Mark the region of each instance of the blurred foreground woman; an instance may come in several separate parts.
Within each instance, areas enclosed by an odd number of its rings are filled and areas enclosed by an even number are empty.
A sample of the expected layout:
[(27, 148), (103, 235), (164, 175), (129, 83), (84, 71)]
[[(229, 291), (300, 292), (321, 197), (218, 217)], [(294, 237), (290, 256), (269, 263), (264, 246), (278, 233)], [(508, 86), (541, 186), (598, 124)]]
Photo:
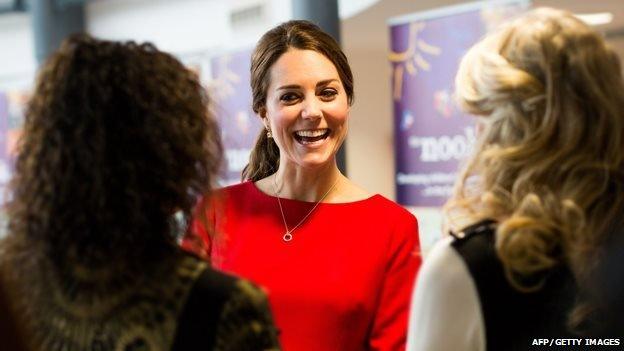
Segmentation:
[(177, 249), (177, 234), (184, 231), (180, 219), (188, 218), (199, 194), (209, 191), (221, 158), (221, 148), (216, 124), (207, 113), (207, 99), (196, 77), (174, 58), (149, 44), (123, 43), (96, 40), (87, 36), (76, 36), (67, 40), (42, 68), (27, 113), (16, 166), (8, 237), (1, 243), (0, 266), (10, 289), (13, 304), (22, 321), (32, 350), (259, 350), (276, 348), (276, 337), (264, 295), (248, 282), (235, 279), (209, 269), (205, 263)]
[(466, 164), (453, 197), (446, 205), (446, 217), (452, 230), (451, 236), (438, 243), (426, 260), (419, 278), (412, 306), (408, 346), (409, 350), (525, 350), (535, 348), (537, 339), (577, 337), (583, 335), (617, 338), (622, 336), (622, 276), (622, 254), (624, 211), (624, 88), (619, 60), (600, 35), (569, 13), (547, 8), (532, 11), (487, 37), (471, 49), (462, 61), (456, 80), (458, 99), (468, 112), (478, 115), (479, 137), (472, 157)]

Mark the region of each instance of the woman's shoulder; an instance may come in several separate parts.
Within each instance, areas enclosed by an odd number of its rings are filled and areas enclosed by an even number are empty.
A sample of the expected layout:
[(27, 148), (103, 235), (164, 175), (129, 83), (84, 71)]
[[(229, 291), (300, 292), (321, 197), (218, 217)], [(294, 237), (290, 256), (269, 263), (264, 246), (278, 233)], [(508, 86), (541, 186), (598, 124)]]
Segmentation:
[[(345, 183), (345, 190), (343, 196), (344, 203), (358, 205), (362, 205), (370, 211), (372, 211), (377, 214), (392, 218), (392, 220), (415, 220), (415, 216), (404, 207), (378, 193), (373, 193), (356, 184), (348, 178)], [(358, 212), (363, 209), (358, 208)]]
[(200, 207), (206, 207), (221, 206), (228, 203), (233, 200), (235, 202), (241, 198), (246, 199), (259, 195), (254, 183), (250, 181), (245, 181), (240, 183), (228, 185), (217, 189), (209, 193), (203, 195)]
[(444, 237), (437, 242), (426, 255), (418, 277), (416, 294), (422, 299), (426, 300), (428, 305), (434, 301), (439, 302), (442, 306), (445, 302), (466, 299), (466, 295), (471, 295), (470, 300), (477, 301), (474, 297), (478, 296), (477, 290), (471, 275), (462, 258), (453, 247), (454, 238), (450, 237)]
[(215, 195), (226, 195), (230, 196), (243, 195), (247, 195), (253, 192), (257, 192), (254, 183), (251, 181), (244, 181), (242, 182), (228, 185), (220, 188), (215, 191)]
[(376, 213), (383, 216), (389, 220), (405, 222), (411, 222), (416, 221), (416, 217), (406, 208), (380, 194), (375, 194), (369, 198), (368, 202), (370, 207), (375, 210)]
[(413, 293), (410, 314), (410, 326), (408, 332), (408, 349), (413, 350), (484, 350), (485, 338), (483, 319), (481, 314), (478, 294), (474, 282), (461, 258), (452, 246), (453, 237), (445, 237), (437, 242), (425, 257), (423, 265), (418, 274), (417, 281)]
[(436, 285), (454, 284), (460, 281), (459, 277), (469, 277), (468, 271), (460, 256), (453, 247), (456, 238), (448, 236), (439, 239), (426, 255), (419, 279), (423, 280), (427, 280), (428, 276), (432, 278), (430, 282)]
[(220, 301), (224, 304), (233, 299), (239, 299), (248, 300), (254, 304), (260, 305), (266, 301), (266, 295), (259, 287), (245, 279), (223, 272), (215, 270), (205, 261), (190, 253), (185, 252), (183, 261), (180, 264), (178, 270), (181, 274), (196, 280), (190, 293), (206, 297), (213, 302)]
[[(224, 302), (235, 290), (238, 279), (234, 276), (221, 272), (215, 270), (210, 267), (208, 263), (194, 256), (189, 256), (188, 260), (190, 261), (185, 268), (187, 270), (193, 265), (195, 265), (195, 269), (201, 271), (195, 276), (195, 281), (189, 295), (189, 300), (191, 300), (192, 295), (203, 295), (213, 301), (219, 301)], [(192, 302), (193, 301), (187, 301), (187, 305)]]
[(410, 211), (398, 204), (379, 194), (375, 194), (364, 200), (346, 205), (339, 214), (345, 218), (361, 224), (363, 232), (369, 233), (379, 240), (386, 241), (391, 244), (391, 248), (399, 248), (405, 246), (419, 245), (419, 224), (417, 218)]
[(275, 326), (266, 295), (252, 283), (243, 279), (237, 279), (235, 283), (235, 289), (225, 304), (219, 320), (215, 344), (215, 349), (244, 350), (279, 350), (279, 344), (277, 336), (278, 332)]
[[(266, 296), (263, 291), (251, 282), (213, 269), (206, 266), (198, 276), (190, 293), (180, 317), (174, 350), (185, 350), (199, 343), (213, 345), (218, 349), (220, 344), (232, 339), (232, 333), (236, 333), (237, 342), (245, 342), (247, 346), (255, 345), (251, 348), (232, 348), (238, 350), (248, 349), (252, 350), (277, 349), (277, 337)], [(198, 260), (193, 256), (190, 260)]]

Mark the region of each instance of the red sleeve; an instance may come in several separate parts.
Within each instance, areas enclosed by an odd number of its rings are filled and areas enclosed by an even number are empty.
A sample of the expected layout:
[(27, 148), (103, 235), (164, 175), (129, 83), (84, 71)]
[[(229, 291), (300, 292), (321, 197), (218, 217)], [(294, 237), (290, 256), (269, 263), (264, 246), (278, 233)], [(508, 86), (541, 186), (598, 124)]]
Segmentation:
[(409, 216), (408, 220), (401, 221), (397, 226), (390, 247), (387, 266), (385, 275), (369, 342), (370, 349), (384, 351), (405, 350), (408, 319), (411, 295), (416, 273), (421, 264), (420, 248), (418, 234), (418, 225), (415, 216)]
[(214, 233), (215, 215), (213, 203), (210, 198), (204, 197), (198, 203), (195, 209), (187, 232), (181, 242), (181, 247), (185, 250), (190, 252), (208, 261), (209, 261), (211, 251), (212, 233)]

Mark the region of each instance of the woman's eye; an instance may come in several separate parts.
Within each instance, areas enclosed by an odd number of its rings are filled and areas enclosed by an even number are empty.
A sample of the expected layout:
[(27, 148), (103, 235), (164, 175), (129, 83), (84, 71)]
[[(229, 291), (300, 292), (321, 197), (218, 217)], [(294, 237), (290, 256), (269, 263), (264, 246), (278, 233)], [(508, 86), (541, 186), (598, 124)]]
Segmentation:
[(321, 97), (325, 99), (331, 99), (339, 93), (334, 89), (325, 89), (321, 91)]
[(293, 102), (297, 100), (298, 99), (298, 95), (293, 93), (287, 93), (280, 96), (280, 100), (287, 103)]

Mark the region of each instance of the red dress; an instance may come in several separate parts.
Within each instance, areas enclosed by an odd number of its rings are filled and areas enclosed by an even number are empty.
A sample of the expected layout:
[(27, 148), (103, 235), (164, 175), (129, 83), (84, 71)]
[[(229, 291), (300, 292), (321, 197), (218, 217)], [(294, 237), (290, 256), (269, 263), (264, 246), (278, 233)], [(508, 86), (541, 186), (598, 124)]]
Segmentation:
[[(364, 200), (347, 203), (321, 203), (299, 228), (294, 231), (292, 242), (283, 242), (282, 237), (285, 232), (277, 198), (263, 193), (251, 181), (221, 189), (212, 199), (207, 211), (201, 203), (192, 224), (192, 235), (185, 240), (184, 246), (209, 258), (215, 268), (249, 279), (266, 288), (284, 351), (324, 350), (403, 350), (405, 347), (409, 305), (414, 278), (421, 262), (416, 218), (406, 210), (378, 194)], [(293, 227), (308, 213), (315, 203), (281, 199), (289, 229)]]

